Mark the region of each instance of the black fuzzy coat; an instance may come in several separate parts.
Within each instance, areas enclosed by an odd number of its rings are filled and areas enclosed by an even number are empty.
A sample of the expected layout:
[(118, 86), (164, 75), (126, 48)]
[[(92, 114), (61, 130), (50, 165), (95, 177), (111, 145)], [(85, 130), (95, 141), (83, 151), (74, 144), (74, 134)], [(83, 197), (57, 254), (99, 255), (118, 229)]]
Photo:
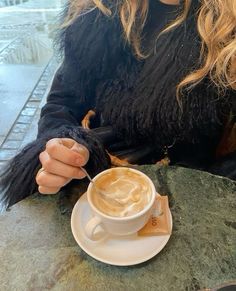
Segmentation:
[[(188, 18), (184, 23), (172, 31), (161, 35), (156, 42), (156, 37), (162, 28), (172, 19), (176, 17), (176, 7), (162, 4), (156, 0), (150, 0), (150, 9), (143, 35), (143, 50), (150, 54), (146, 60), (138, 60), (134, 55), (132, 49), (124, 39), (119, 18), (115, 12), (112, 17), (105, 16), (96, 8), (78, 17), (76, 21), (61, 33), (61, 44), (64, 51), (64, 59), (54, 78), (51, 90), (48, 96), (47, 104), (42, 108), (37, 140), (30, 144), (10, 162), (0, 181), (2, 209), (7, 207), (36, 191), (35, 175), (40, 167), (38, 156), (44, 150), (46, 142), (53, 137), (70, 137), (87, 146), (90, 151), (90, 159), (86, 169), (93, 175), (108, 167), (110, 162), (105, 149), (123, 157), (130, 157), (131, 162), (140, 163), (154, 163), (163, 157), (165, 147), (169, 147), (168, 153), (172, 164), (177, 164), (209, 171), (236, 179), (236, 152), (219, 161), (215, 160), (215, 152), (224, 130), (224, 126), (230, 111), (235, 115), (235, 92), (229, 90), (222, 95), (206, 78), (189, 92), (185, 92), (181, 99), (182, 110), (175, 97), (176, 85), (190, 72), (200, 66), (199, 57), (200, 41), (196, 28), (196, 12), (198, 7), (197, 0), (193, 2)], [(93, 123), (94, 130), (89, 132), (81, 128), (81, 120), (89, 109), (94, 109), (97, 113)]]

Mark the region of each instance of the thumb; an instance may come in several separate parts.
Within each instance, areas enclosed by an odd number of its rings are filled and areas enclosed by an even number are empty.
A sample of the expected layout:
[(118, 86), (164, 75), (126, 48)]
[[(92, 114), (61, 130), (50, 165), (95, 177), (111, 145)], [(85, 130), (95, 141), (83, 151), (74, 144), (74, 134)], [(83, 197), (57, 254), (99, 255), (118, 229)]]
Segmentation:
[(81, 159), (81, 164), (84, 165), (88, 162), (89, 158), (89, 153), (88, 149), (84, 146), (76, 142), (75, 142), (71, 149), (73, 151), (78, 153), (79, 155), (80, 153)]

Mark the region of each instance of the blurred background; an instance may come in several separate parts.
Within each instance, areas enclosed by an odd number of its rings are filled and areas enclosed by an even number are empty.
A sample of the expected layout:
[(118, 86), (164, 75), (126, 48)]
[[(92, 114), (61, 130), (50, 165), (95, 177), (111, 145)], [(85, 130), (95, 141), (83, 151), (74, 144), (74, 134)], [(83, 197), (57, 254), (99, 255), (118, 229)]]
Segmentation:
[(52, 78), (60, 62), (58, 56), (54, 53), (52, 40), (57, 23), (58, 16), (66, 0), (0, 0), (0, 168), (26, 144), (35, 138), (37, 131), (37, 125), (40, 109), (44, 103), (51, 84)]

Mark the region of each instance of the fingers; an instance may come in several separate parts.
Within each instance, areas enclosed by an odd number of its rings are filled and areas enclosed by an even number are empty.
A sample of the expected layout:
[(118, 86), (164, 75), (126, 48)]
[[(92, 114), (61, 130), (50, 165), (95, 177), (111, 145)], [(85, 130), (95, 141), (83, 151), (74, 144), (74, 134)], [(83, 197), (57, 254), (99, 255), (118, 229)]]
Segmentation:
[(50, 187), (39, 186), (38, 189), (38, 191), (42, 194), (55, 194), (59, 192), (60, 188), (56, 188)]
[(44, 171), (39, 172), (36, 177), (36, 181), (39, 186), (54, 188), (60, 188), (67, 184), (71, 179), (49, 173), (48, 172), (44, 170)]
[(85, 147), (70, 139), (59, 139), (55, 138), (47, 142), (46, 147), (46, 151), (50, 156), (52, 159), (60, 161), (65, 164), (67, 164), (75, 167), (76, 166), (84, 166), (87, 162), (89, 158), (89, 153), (87, 149)]
[(86, 164), (89, 158), (89, 153), (88, 149), (84, 146), (79, 144), (72, 139), (66, 138), (54, 138), (47, 142), (45, 151), (40, 154), (39, 158), (43, 168), (38, 173), (36, 177), (36, 181), (39, 186), (38, 189), (40, 193), (45, 194), (53, 194), (58, 192), (60, 188), (64, 186), (72, 180), (73, 178), (80, 179), (84, 178), (87, 175), (79, 168)]
[(82, 179), (83, 178), (86, 176), (85, 174), (78, 166), (76, 167), (65, 164), (57, 160), (51, 158), (47, 152), (45, 151), (46, 152), (42, 152), (39, 157), (41, 163), (46, 172), (56, 175), (68, 178)]

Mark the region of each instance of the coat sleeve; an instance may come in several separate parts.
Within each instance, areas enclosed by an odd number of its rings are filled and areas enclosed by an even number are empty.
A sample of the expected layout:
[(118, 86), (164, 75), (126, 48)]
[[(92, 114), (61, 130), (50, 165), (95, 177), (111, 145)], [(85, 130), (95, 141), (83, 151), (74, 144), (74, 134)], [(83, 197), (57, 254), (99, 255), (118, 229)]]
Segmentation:
[(79, 16), (75, 22), (65, 30), (65, 36), (63, 44), (64, 48), (64, 60), (62, 64), (55, 75), (47, 101), (41, 112), (40, 120), (38, 126), (38, 135), (36, 140), (29, 144), (16, 156), (7, 165), (0, 177), (0, 211), (7, 208), (38, 190), (35, 180), (36, 173), (40, 167), (39, 157), (39, 153), (44, 150), (46, 142), (52, 138), (59, 137), (69, 137), (86, 146), (90, 152), (90, 158), (86, 168), (93, 175), (108, 167), (110, 162), (102, 144), (95, 133), (89, 132), (80, 127), (82, 117), (86, 114), (87, 110), (93, 108), (95, 101), (96, 86), (100, 80), (107, 77), (113, 69), (114, 59), (111, 52), (116, 53), (113, 46), (111, 45), (114, 25), (114, 20), (102, 14), (96, 8), (83, 15)]

